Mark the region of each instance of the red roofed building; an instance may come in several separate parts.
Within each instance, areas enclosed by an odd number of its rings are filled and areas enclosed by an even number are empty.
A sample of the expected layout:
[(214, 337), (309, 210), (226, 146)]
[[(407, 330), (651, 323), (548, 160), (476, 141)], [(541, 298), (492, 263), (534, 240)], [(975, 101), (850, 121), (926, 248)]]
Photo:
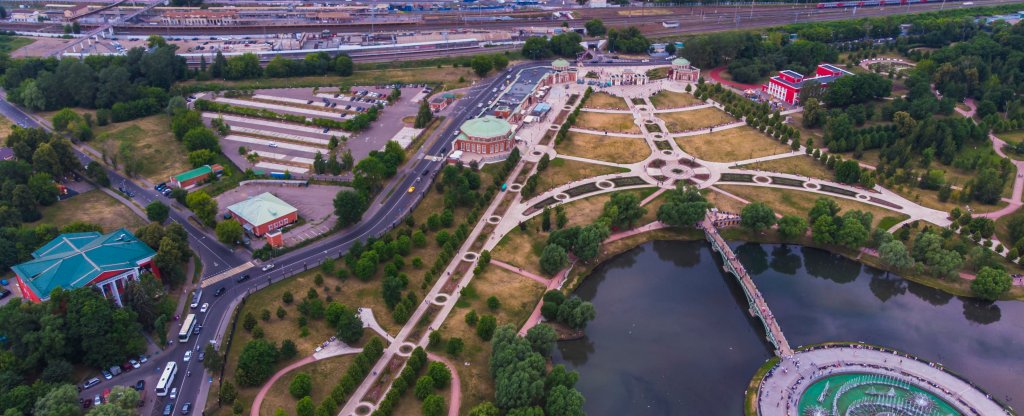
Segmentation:
[(762, 86), (762, 91), (774, 98), (792, 105), (798, 104), (800, 92), (803, 86), (808, 82), (812, 82), (825, 87), (834, 80), (845, 75), (853, 75), (849, 72), (830, 64), (820, 64), (816, 69), (814, 76), (808, 77), (791, 70), (786, 70), (780, 71), (778, 75), (770, 78), (769, 82)]

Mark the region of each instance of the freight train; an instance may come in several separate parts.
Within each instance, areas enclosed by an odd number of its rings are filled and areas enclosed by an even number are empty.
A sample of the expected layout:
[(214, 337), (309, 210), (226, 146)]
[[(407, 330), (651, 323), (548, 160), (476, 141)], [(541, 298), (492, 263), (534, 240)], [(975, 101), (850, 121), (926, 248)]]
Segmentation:
[(833, 8), (869, 7), (884, 6), (890, 5), (892, 6), (918, 4), (928, 3), (928, 0), (866, 0), (862, 1), (832, 2), (821, 3), (817, 3), (816, 7), (820, 9)]

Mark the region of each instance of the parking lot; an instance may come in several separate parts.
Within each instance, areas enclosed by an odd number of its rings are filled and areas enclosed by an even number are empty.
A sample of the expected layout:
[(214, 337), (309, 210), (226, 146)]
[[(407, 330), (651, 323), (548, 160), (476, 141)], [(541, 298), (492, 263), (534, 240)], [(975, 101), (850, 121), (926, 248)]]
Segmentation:
[[(219, 118), (231, 127), (231, 133), (222, 139), (226, 155), (241, 169), (250, 168), (267, 172), (287, 172), (300, 177), (310, 174), (317, 151), (327, 158), (328, 144), (332, 137), (339, 139), (339, 149), (350, 151), (356, 163), (372, 151), (381, 150), (390, 139), (407, 146), (420, 131), (411, 129), (411, 123), (403, 123), (403, 118), (416, 115), (420, 101), (426, 97), (423, 87), (403, 87), (401, 98), (390, 104), (384, 104), (392, 89), (385, 87), (356, 87), (342, 92), (338, 88), (321, 89), (301, 88), (256, 90), (251, 97), (219, 97), (204, 95), (199, 98), (240, 107), (267, 110), (277, 113), (299, 115), (308, 119), (323, 118), (338, 120), (350, 119), (376, 105), (384, 106), (377, 119), (369, 129), (354, 134), (340, 130), (247, 116), (207, 112), (202, 115), (206, 121)], [(253, 152), (259, 157), (254, 162), (245, 156)], [(240, 154), (237, 150), (243, 146), (247, 151)]]
[[(337, 221), (334, 215), (333, 199), (337, 192), (347, 188), (324, 185), (311, 185), (307, 187), (279, 184), (245, 184), (216, 197), (219, 206), (225, 214), (227, 207), (251, 197), (267, 192), (271, 193), (296, 208), (302, 224), (284, 232), (285, 245), (291, 245), (307, 239), (314, 238), (331, 230)], [(262, 247), (264, 240), (252, 240), (252, 249)]]

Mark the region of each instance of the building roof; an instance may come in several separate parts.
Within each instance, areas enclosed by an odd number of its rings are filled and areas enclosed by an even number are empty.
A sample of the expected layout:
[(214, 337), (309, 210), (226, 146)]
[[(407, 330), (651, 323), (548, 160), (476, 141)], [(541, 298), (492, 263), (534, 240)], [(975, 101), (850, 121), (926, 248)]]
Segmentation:
[(779, 74), (784, 74), (791, 77), (798, 79), (805, 77), (801, 74), (797, 72), (790, 70), (784, 70), (779, 72), (781, 73)]
[(244, 200), (228, 207), (233, 214), (256, 226), (262, 225), (297, 211), (297, 209), (270, 193), (266, 192), (264, 193)]
[(187, 171), (174, 176), (174, 179), (179, 182), (183, 182), (189, 180), (205, 175), (212, 173), (214, 171), (210, 165), (205, 165), (188, 171)]
[(690, 61), (684, 58), (676, 58), (670, 63), (674, 66), (690, 66)]
[(844, 69), (835, 66), (831, 64), (821, 64), (819, 66), (833, 72), (837, 72), (841, 74), (846, 74), (851, 75), (853, 74)]
[(552, 67), (559, 68), (566, 68), (570, 66), (570, 64), (567, 60), (563, 59), (557, 59), (552, 62)]
[(465, 122), (460, 128), (462, 132), (471, 137), (488, 138), (503, 136), (509, 134), (512, 129), (511, 124), (504, 120), (493, 116), (485, 116), (479, 118), (471, 119)]
[(73, 289), (85, 286), (103, 273), (129, 269), (137, 266), (142, 261), (155, 255), (155, 251), (124, 228), (108, 234), (92, 232), (62, 234), (39, 249), (32, 253), (33, 260), (13, 266), (12, 270), (42, 299), (48, 298), (52, 290), (58, 287)]

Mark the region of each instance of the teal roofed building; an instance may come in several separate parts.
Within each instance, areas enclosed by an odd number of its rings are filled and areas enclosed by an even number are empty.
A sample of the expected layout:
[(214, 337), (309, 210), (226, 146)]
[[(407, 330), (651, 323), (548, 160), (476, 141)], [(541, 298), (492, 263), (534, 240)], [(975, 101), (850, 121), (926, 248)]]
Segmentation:
[(485, 155), (491, 155), (509, 152), (515, 145), (513, 134), (514, 129), (512, 124), (505, 120), (494, 116), (485, 116), (468, 120), (460, 127), (460, 133), (456, 139), (453, 148), (464, 152)]
[(246, 231), (258, 237), (262, 236), (270, 231), (281, 228), (298, 221), (298, 210), (269, 192), (265, 192), (232, 205), (227, 208), (234, 218), (238, 220)]
[(34, 259), (11, 267), (16, 275), (16, 282), (24, 298), (35, 303), (48, 300), (51, 292), (58, 287), (68, 290), (89, 286), (97, 287), (104, 296), (121, 306), (121, 294), (129, 281), (137, 281), (144, 272), (151, 272), (159, 278), (159, 272), (153, 263), (156, 252), (130, 232), (123, 228), (108, 234), (92, 232), (62, 234), (32, 253)]

